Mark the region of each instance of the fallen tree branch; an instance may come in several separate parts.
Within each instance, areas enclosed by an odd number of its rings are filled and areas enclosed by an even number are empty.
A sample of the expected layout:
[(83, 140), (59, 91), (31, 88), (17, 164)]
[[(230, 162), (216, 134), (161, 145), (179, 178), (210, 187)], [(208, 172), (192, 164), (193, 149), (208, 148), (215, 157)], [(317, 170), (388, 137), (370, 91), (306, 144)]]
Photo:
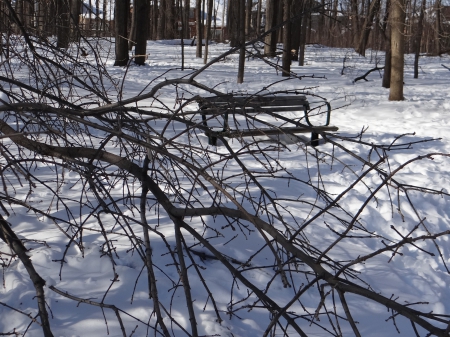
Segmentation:
[(358, 77), (353, 80), (353, 83), (355, 83), (360, 80), (364, 79), (365, 81), (369, 81), (366, 78), (369, 74), (375, 71), (379, 71), (384, 69), (386, 67), (382, 66), (384, 67), (376, 67), (372, 69), (371, 69), (368, 71), (363, 75)]
[(35, 289), (42, 329), (45, 337), (54, 337), (50, 327), (49, 319), (46, 307), (44, 287), (45, 285), (45, 281), (36, 271), (32, 263), (30, 257), (25, 253), (28, 251), (21, 241), (10, 227), (7, 221), (0, 214), (0, 239), (3, 240), (18, 257), (27, 271), (31, 280), (32, 280)]

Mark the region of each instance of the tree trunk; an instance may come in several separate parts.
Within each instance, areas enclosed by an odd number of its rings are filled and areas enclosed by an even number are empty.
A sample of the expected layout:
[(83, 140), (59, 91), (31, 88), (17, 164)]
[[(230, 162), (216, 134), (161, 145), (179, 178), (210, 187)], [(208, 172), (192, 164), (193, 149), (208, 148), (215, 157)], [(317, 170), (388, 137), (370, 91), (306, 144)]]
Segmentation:
[(190, 0), (184, 0), (184, 22), (184, 29), (185, 35), (184, 37), (188, 39), (191, 38), (190, 33), (189, 23), (190, 7)]
[(207, 21), (205, 41), (204, 63), (205, 64), (207, 63), (208, 55), (209, 39), (210, 41), (211, 35), (211, 26), (212, 18), (213, 4), (213, 0), (208, 0)]
[(202, 21), (201, 4), (201, 0), (196, 0), (196, 7), (195, 11), (196, 19), (196, 36), (197, 40), (196, 55), (197, 59), (202, 57)]
[(153, 40), (156, 40), (158, 37), (158, 25), (159, 9), (158, 2), (157, 0), (153, 0), (152, 15), (152, 24), (151, 22), (152, 30), (151, 28), (152, 35), (151, 35)]
[(386, 52), (385, 57), (385, 67), (382, 82), (382, 87), (386, 88), (390, 88), (391, 72), (391, 36), (390, 31), (391, 33), (390, 26), (388, 29), (388, 23), (391, 4), (391, 0), (386, 0), (385, 13), (383, 19), (382, 31), (384, 39)]
[(165, 14), (166, 6), (166, 0), (160, 0), (160, 2), (158, 8), (158, 14), (157, 33), (157, 40), (161, 40), (166, 38), (165, 29), (166, 12)]
[(165, 0), (166, 2), (166, 17), (165, 21), (166, 27), (166, 34), (165, 38), (168, 39), (174, 39), (175, 37), (175, 21), (174, 4), (174, 0)]
[[(279, 0), (275, 2), (277, 3), (276, 17), (276, 20), (274, 24), (275, 27), (283, 22), (283, 17), (284, 13), (283, 10), (284, 4), (284, 0)], [(276, 42), (276, 43), (281, 42), (283, 39), (283, 33), (282, 29), (278, 29), (276, 32), (276, 37), (277, 35)]]
[(246, 0), (245, 20), (245, 35), (248, 36), (250, 35), (251, 29), (251, 20), (253, 0)]
[(127, 30), (127, 23), (128, 19), (129, 5), (128, 0), (116, 0), (115, 5), (115, 61), (114, 66), (127, 66), (129, 58), (128, 51)]
[(229, 29), (230, 47), (236, 47), (240, 45), (240, 26), (245, 24), (245, 15), (244, 17), (244, 21), (240, 22), (240, 0), (231, 0), (230, 5), (228, 9), (229, 21), (229, 25), (226, 27), (230, 27)]
[(247, 0), (238, 0), (239, 18), (238, 23), (239, 21), (239, 43), (241, 47), (240, 52), (239, 58), (238, 73), (237, 83), (243, 83), (244, 79), (245, 57), (245, 46), (244, 48), (245, 40), (245, 1)]
[(63, 0), (57, 3), (57, 48), (69, 48), (70, 33), (69, 18), (70, 18), (69, 11), (69, 3), (65, 0)]
[(148, 0), (135, 0), (135, 6), (134, 10), (136, 14), (135, 15), (135, 39), (136, 43), (135, 50), (135, 57), (134, 62), (139, 65), (144, 65), (146, 58), (147, 34), (148, 16), (147, 18), (148, 10)]
[(256, 34), (258, 37), (261, 32), (261, 20), (262, 10), (261, 12), (262, 6), (262, 0), (258, 0), (257, 16), (256, 21)]
[(404, 43), (405, 9), (405, 0), (393, 0), (391, 10), (391, 78), (389, 100), (394, 101), (403, 100), (403, 85), (404, 63)]
[(107, 28), (107, 23), (106, 25), (107, 19), (107, 2), (106, 0), (102, 0), (102, 36), (106, 36)]
[[(290, 77), (291, 55), (291, 22), (289, 21), (284, 25), (283, 34), (283, 46), (282, 67), (283, 71), (282, 76), (286, 77)], [(284, 0), (284, 8), (283, 21), (288, 21), (291, 17), (291, 0)]]
[(442, 34), (441, 19), (441, 0), (436, 0), (435, 5), (435, 51), (436, 55), (440, 55), (441, 53), (441, 38)]
[(133, 46), (137, 45), (136, 44), (136, 18), (137, 12), (136, 7), (137, 5), (136, 0), (133, 0), (133, 10), (131, 18), (131, 22), (129, 34), (128, 39), (128, 50), (131, 51), (132, 51)]
[(360, 25), (358, 7), (358, 0), (351, 0), (351, 27), (354, 39), (353, 41), (356, 49), (358, 42), (358, 34), (361, 30), (360, 29)]
[(417, 29), (416, 33), (414, 46), (415, 50), (414, 67), (414, 78), (418, 79), (419, 59), (421, 48), (422, 36), (423, 32), (423, 28), (424, 16), (426, 4), (426, 0), (422, 0), (422, 4), (421, 7), (420, 12)]
[[(306, 14), (302, 16), (301, 25), (300, 39), (299, 60), (299, 66), (304, 66), (305, 53), (306, 43), (307, 27), (308, 21), (307, 16), (308, 18), (308, 14)], [(308, 5), (307, 6), (308, 0), (303, 0), (303, 13), (305, 13)]]
[(70, 5), (71, 20), (70, 21), (70, 40), (73, 42), (79, 42), (80, 38), (79, 21), (80, 16), (81, 12), (81, 1), (79, 0), (71, 0)]
[(291, 11), (294, 14), (292, 15), (298, 17), (292, 22), (291, 23), (291, 37), (290, 42), (291, 44), (290, 49), (295, 53), (291, 56), (294, 56), (290, 59), (293, 60), (298, 61), (298, 53), (300, 45), (300, 38), (302, 18), (303, 17), (299, 16), (302, 12), (302, 1), (300, 0), (293, 0), (292, 4)]
[(46, 21), (47, 3), (43, 1), (39, 1), (37, 4), (38, 7), (37, 12), (37, 16), (36, 21), (37, 29), (40, 35), (43, 36), (47, 36), (46, 29), (45, 25)]
[(372, 29), (374, 18), (378, 11), (380, 6), (380, 0), (372, 0), (369, 7), (368, 13), (366, 17), (363, 25), (362, 28), (358, 45), (357, 49), (356, 47), (356, 52), (363, 56), (365, 56), (365, 52), (370, 33)]
[[(278, 6), (277, 4), (277, 0), (266, 0), (266, 23), (265, 27), (266, 31), (270, 30), (275, 26), (276, 22), (277, 10)], [(269, 34), (265, 37), (265, 41), (264, 54), (269, 57), (274, 57), (276, 52), (276, 32), (274, 31)]]

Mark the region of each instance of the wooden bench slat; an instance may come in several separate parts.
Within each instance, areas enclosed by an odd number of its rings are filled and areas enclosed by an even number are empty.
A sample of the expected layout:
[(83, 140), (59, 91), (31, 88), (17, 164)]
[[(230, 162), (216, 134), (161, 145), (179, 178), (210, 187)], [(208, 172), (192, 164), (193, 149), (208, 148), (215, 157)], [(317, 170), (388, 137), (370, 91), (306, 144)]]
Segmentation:
[(223, 103), (231, 103), (235, 104), (254, 103), (254, 104), (259, 103), (269, 104), (272, 103), (276, 104), (281, 103), (285, 103), (288, 105), (295, 101), (302, 102), (307, 102), (307, 97), (302, 95), (294, 96), (252, 96), (246, 97), (238, 96), (234, 96), (228, 95), (230, 96), (216, 96), (203, 98), (198, 102)]
[(284, 134), (308, 133), (327, 132), (334, 132), (338, 131), (338, 127), (334, 126), (318, 126), (316, 127), (308, 127), (310, 128), (302, 127), (292, 127), (270, 128), (272, 129), (265, 128), (261, 128), (250, 130), (251, 129), (241, 130), (237, 130), (221, 131), (217, 133), (225, 137), (232, 138), (244, 137), (253, 136), (266, 136)]
[(294, 101), (284, 101), (266, 102), (268, 103), (260, 102), (254, 102), (252, 101), (239, 103), (239, 102), (235, 103), (229, 102), (201, 102), (199, 107), (205, 109), (219, 107), (228, 107), (232, 108), (237, 107), (258, 107), (265, 106), (269, 107), (274, 106), (287, 106), (285, 107), (294, 106), (309, 106), (308, 101), (296, 100)]
[(233, 108), (217, 107), (199, 110), (200, 113), (208, 115), (219, 115), (224, 113), (227, 111), (232, 114), (244, 115), (247, 114), (262, 114), (273, 113), (277, 112), (304, 111), (304, 106), (291, 106), (287, 107), (244, 107), (246, 108), (240, 107), (231, 107)]

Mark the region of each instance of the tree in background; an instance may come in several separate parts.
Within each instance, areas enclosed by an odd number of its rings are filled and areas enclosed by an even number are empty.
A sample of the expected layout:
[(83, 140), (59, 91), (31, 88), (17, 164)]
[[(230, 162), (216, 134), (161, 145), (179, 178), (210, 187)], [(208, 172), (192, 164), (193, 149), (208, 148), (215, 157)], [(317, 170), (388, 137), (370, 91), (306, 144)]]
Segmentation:
[(196, 57), (201, 59), (202, 55), (202, 35), (203, 37), (202, 30), (202, 24), (203, 22), (201, 6), (201, 0), (196, 0), (195, 14), (196, 22), (196, 36), (197, 40), (196, 53)]
[[(277, 25), (277, 13), (279, 6), (277, 0), (266, 0), (266, 19), (265, 28), (267, 32)], [(277, 35), (277, 31), (273, 31), (268, 34), (265, 38), (264, 54), (269, 57), (274, 57), (276, 52)]]
[(62, 0), (57, 3), (57, 22), (58, 26), (57, 31), (57, 48), (68, 48), (70, 40), (70, 7), (68, 1)]
[(405, 39), (404, 35), (405, 21), (406, 16), (405, 11), (405, 0), (392, 0), (390, 21), (391, 23), (391, 76), (390, 85), (389, 100), (395, 100), (393, 101), (403, 100), (403, 85), (404, 63), (404, 49)]
[(147, 52), (146, 52), (148, 33), (148, 0), (134, 0), (135, 4), (135, 8), (134, 9), (136, 26), (135, 30), (136, 42), (135, 51), (134, 62), (139, 65), (144, 65), (147, 58)]
[(126, 66), (129, 60), (128, 45), (128, 24), (129, 2), (128, 0), (116, 0), (115, 5), (115, 61), (114, 66)]
[(290, 71), (292, 55), (291, 49), (292, 29), (291, 30), (292, 24), (290, 20), (292, 15), (292, 8), (291, 4), (292, 0), (284, 0), (283, 16), (283, 20), (285, 24), (283, 28), (283, 43), (282, 66), (282, 70), (283, 68), (282, 76), (289, 77), (290, 75)]

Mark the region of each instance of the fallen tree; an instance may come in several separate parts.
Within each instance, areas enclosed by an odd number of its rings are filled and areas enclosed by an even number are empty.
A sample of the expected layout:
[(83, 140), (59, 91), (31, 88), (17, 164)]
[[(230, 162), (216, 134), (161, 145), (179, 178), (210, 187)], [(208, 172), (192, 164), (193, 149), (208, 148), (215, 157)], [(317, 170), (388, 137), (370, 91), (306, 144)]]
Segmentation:
[[(0, 238), (4, 243), (0, 250), (3, 261), (20, 259), (36, 286), (37, 309), (29, 324), (41, 324), (45, 336), (52, 336), (52, 322), (58, 321), (58, 314), (49, 320), (45, 302), (52, 308), (65, 300), (102, 309), (107, 332), (115, 326), (123, 337), (133, 335), (139, 326), (164, 336), (198, 336), (206, 334), (204, 324), (213, 324), (225, 331), (236, 320), (252, 319), (253, 315), (265, 316), (264, 337), (278, 334), (308, 336), (320, 332), (335, 336), (347, 331), (362, 335), (356, 318), (362, 309), (352, 300), (357, 298), (388, 309), (380, 316), (389, 321), (408, 319), (416, 335), (448, 336), (449, 317), (420, 308), (425, 303), (409, 303), (372, 285), (367, 272), (381, 262), (399, 258), (404, 250), (415, 248), (421, 254), (437, 256), (434, 261), (448, 270), (441, 239), (449, 236), (449, 231), (435, 231), (420, 212), (420, 198), (428, 195), (449, 196), (445, 190), (411, 184), (402, 172), (422, 161), (448, 157), (446, 153), (430, 153), (416, 156), (394, 168), (389, 163), (390, 153), (410, 147), (416, 143), (404, 135), (387, 144), (365, 143), (363, 133), (352, 139), (321, 131), (321, 135), (332, 147), (314, 149), (293, 136), (299, 143), (291, 148), (279, 138), (245, 137), (236, 144), (217, 134), (222, 147), (211, 147), (205, 142), (207, 129), (199, 118), (196, 102), (201, 95), (219, 95), (223, 93), (196, 80), (200, 73), (229, 54), (218, 56), (206, 66), (182, 78), (164, 79), (168, 73), (150, 81), (140, 94), (125, 98), (121, 81), (110, 74), (101, 56), (91, 64), (71, 56), (70, 50), (56, 50), (44, 40), (29, 38), (24, 42), (17, 41), (14, 60), (2, 64), (0, 78), (4, 97), (0, 112), (2, 190), (0, 196), (2, 214)], [(41, 219), (44, 230), (57, 229), (64, 244), (62, 251), (51, 251), (60, 267), (59, 280), (40, 277), (45, 270), (34, 265), (33, 251), (25, 247), (34, 243), (21, 235), (12, 220), (17, 212)], [(97, 254), (110, 261), (99, 301), (89, 291), (64, 287), (74, 248), (87, 269)], [(128, 280), (126, 272), (135, 274), (131, 302), (135, 296), (148, 305), (146, 320), (122, 308), (123, 302), (109, 303), (107, 296), (118, 288), (120, 279)], [(393, 222), (384, 222), (393, 235), (380, 234), (365, 218), (370, 203), (384, 204), (401, 215), (401, 229)], [(343, 157), (356, 161), (362, 169), (352, 171), (353, 181), (337, 194), (322, 179), (321, 170), (335, 168), (352, 170)], [(291, 167), (283, 152), (294, 149), (302, 153), (305, 163), (303, 172)], [(356, 188), (364, 195), (354, 212), (341, 206), (344, 200), (351, 197)], [(217, 282), (215, 274), (230, 285), (227, 302), (214, 290)], [(354, 243), (366, 243), (371, 250), (350, 250)], [(233, 120), (236, 126), (253, 125), (254, 119)], [(355, 143), (365, 150), (364, 156), (347, 146)], [(88, 55), (96, 55), (100, 50), (87, 43), (83, 48), (91, 47)], [(19, 310), (20, 305), (12, 300), (7, 310)], [(32, 47), (33, 53), (23, 53), (24, 43)], [(42, 202), (34, 202), (35, 196), (48, 195)], [(11, 271), (10, 263), (4, 262), (5, 274)], [(146, 298), (142, 299), (142, 283), (146, 284)], [(114, 318), (107, 318), (106, 309), (114, 311)], [(243, 249), (250, 242), (252, 249), (245, 255)], [(378, 197), (382, 193), (389, 198), (385, 201)], [(23, 72), (12, 71), (19, 64)]]

